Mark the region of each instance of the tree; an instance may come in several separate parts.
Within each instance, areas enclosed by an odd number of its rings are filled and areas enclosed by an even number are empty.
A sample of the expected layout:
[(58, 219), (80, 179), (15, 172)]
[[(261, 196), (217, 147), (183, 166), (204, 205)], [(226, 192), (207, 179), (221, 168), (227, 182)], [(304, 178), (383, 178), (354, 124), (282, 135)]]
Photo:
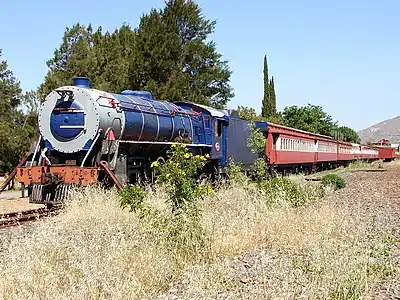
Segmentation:
[(12, 119), (14, 110), (20, 105), (21, 101), (21, 91), (20, 84), (9, 69), (6, 61), (2, 61), (2, 51), (0, 48), (0, 99), (1, 103), (0, 108), (0, 122), (6, 122)]
[(282, 113), (280, 112), (276, 112), (275, 114), (269, 117), (268, 117), (267, 121), (271, 123), (277, 124), (284, 125), (284, 122), (282, 117)]
[(338, 126), (336, 122), (332, 121), (332, 117), (322, 110), (322, 107), (309, 104), (306, 106), (301, 107), (295, 106), (290, 106), (285, 108), (282, 114), (284, 125), (290, 127), (332, 137), (339, 140), (356, 143), (360, 143), (360, 139), (355, 131), (348, 127), (342, 126)]
[(261, 111), (262, 116), (266, 118), (270, 118), (279, 119), (279, 117), (276, 117), (277, 113), (276, 106), (276, 97), (274, 83), (274, 78), (269, 79), (268, 68), (267, 58), (265, 54), (264, 59), (264, 68), (263, 72), (264, 76), (264, 95), (262, 103), (262, 113)]
[[(179, 101), (183, 100), (210, 105), (221, 108), (234, 96), (229, 83), (231, 73), (226, 61), (221, 60), (221, 55), (216, 50), (216, 45), (214, 41), (206, 42), (207, 37), (214, 31), (216, 22), (207, 20), (202, 16), (200, 7), (193, 0), (168, 0), (163, 10), (152, 9), (149, 14), (143, 16), (137, 30), (136, 55), (131, 65), (131, 86), (136, 89), (143, 89), (148, 90), (157, 98), (172, 101)], [(217, 103), (210, 103), (209, 98), (218, 93)]]
[(18, 162), (22, 154), (29, 149), (32, 139), (35, 135), (34, 127), (28, 122), (25, 114), (20, 109), (23, 97), (19, 82), (14, 75), (8, 68), (7, 62), (2, 60), (2, 51), (0, 50), (0, 126), (0, 171), (10, 171)]
[(96, 61), (91, 54), (91, 48), (93, 47), (92, 30), (91, 24), (87, 27), (86, 27), (78, 23), (71, 28), (66, 28), (60, 47), (54, 51), (54, 56), (46, 63), (49, 69), (44, 81), (39, 88), (38, 92), (42, 99), (49, 93), (56, 88), (65, 85), (70, 85), (73, 77), (76, 76), (85, 76), (92, 77), (93, 71), (96, 67)]
[(101, 32), (101, 26), (93, 36), (94, 45), (92, 49), (93, 55), (96, 60), (96, 70), (93, 71), (92, 86), (98, 89), (110, 92), (118, 93), (123, 90), (132, 88), (129, 81), (130, 77), (130, 64), (135, 52), (135, 47), (136, 33), (128, 25), (124, 25), (110, 34), (107, 31), (103, 36)]
[(270, 117), (271, 117), (277, 114), (276, 105), (276, 98), (275, 89), (274, 78), (272, 75), (272, 77), (269, 84), (269, 98), (271, 110), (271, 114)]
[(262, 103), (262, 115), (263, 117), (267, 117), (271, 115), (272, 111), (271, 112), (270, 97), (269, 79), (268, 74), (268, 67), (267, 58), (265, 54), (264, 59), (264, 67), (263, 71), (264, 79), (264, 95)]
[(267, 119), (262, 116), (258, 115), (255, 109), (250, 107), (242, 106), (238, 106), (238, 108), (237, 110), (240, 118), (245, 119), (251, 121), (267, 121)]
[(277, 113), (273, 116), (268, 117), (270, 118), (266, 118), (258, 114), (254, 108), (243, 106), (238, 106), (237, 110), (240, 118), (255, 122), (258, 121), (268, 122), (276, 124), (283, 124), (283, 122), (282, 117), (280, 112)]
[(339, 139), (343, 141), (354, 143), (360, 143), (361, 141), (356, 131), (348, 127), (344, 126), (341, 126), (336, 128), (336, 135), (337, 139)]
[(38, 92), (30, 90), (32, 91), (30, 91), (25, 92), (22, 96), (22, 103), (21, 103), (25, 111), (24, 116), (25, 118), (23, 127), (24, 126), (30, 126), (33, 128), (37, 128), (38, 126), (37, 120), (38, 118), (38, 114), (41, 102), (40, 96), (39, 96)]
[[(47, 63), (49, 71), (39, 91), (42, 98), (55, 88), (64, 85), (70, 85), (73, 76), (88, 76), (91, 80), (91, 86), (99, 89), (119, 93), (122, 89), (149, 90), (155, 98), (172, 101), (180, 101), (184, 100), (206, 104), (221, 108), (234, 96), (232, 89), (229, 84), (231, 73), (227, 64), (216, 50), (216, 45), (213, 41), (207, 42), (208, 36), (213, 32), (216, 22), (205, 19), (202, 15), (199, 7), (193, 0), (169, 0), (162, 10), (153, 9), (147, 14), (142, 16), (139, 26), (134, 30), (125, 25), (111, 33), (107, 32), (103, 35), (101, 27), (94, 33), (90, 25), (86, 27), (78, 23), (71, 28), (66, 29), (61, 46), (55, 50), (54, 55)], [(218, 93), (217, 101), (211, 103), (210, 98)]]
[(51, 91), (56, 88), (63, 85), (70, 85), (74, 76), (86, 76), (90, 78), (92, 87), (110, 92), (118, 93), (122, 90), (130, 88), (129, 79), (130, 62), (132, 59), (134, 49), (135, 33), (129, 26), (124, 25), (117, 29), (112, 33), (106, 32), (104, 35), (100, 26), (95, 33), (90, 24), (86, 27), (78, 23), (70, 28), (66, 28), (60, 47), (55, 50), (53, 58), (49, 59), (47, 63), (49, 70), (45, 78), (44, 83), (40, 86), (39, 91), (40, 97), (43, 98)]
[(313, 104), (309, 104), (303, 107), (293, 106), (289, 106), (285, 108), (282, 114), (283, 122), (285, 126), (291, 127), (324, 135), (331, 136), (336, 125), (337, 124), (333, 122), (332, 117), (323, 111), (321, 106), (311, 105)]

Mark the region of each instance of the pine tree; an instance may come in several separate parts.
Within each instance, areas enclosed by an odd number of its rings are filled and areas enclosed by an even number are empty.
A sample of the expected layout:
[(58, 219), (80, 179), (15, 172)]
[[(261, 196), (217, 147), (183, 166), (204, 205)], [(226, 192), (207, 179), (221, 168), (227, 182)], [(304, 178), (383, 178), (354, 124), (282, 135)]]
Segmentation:
[(267, 117), (270, 115), (269, 98), (270, 98), (269, 91), (270, 91), (269, 87), (268, 68), (267, 58), (265, 54), (264, 56), (264, 67), (263, 71), (264, 77), (264, 95), (262, 103), (262, 117), (266, 118)]
[(2, 51), (0, 48), (0, 123), (11, 121), (13, 117), (13, 114), (17, 108), (21, 103), (21, 92), (22, 92), (19, 81), (15, 77), (12, 71), (8, 69), (7, 61), (2, 61)]
[[(73, 76), (87, 76), (91, 79), (91, 87), (111, 92), (119, 92), (124, 89), (147, 90), (151, 92), (156, 99), (172, 101), (188, 101), (211, 105), (221, 108), (235, 95), (229, 83), (231, 72), (226, 61), (222, 60), (222, 55), (216, 51), (216, 43), (207, 40), (208, 36), (213, 33), (216, 22), (208, 20), (202, 15), (199, 5), (192, 0), (167, 0), (164, 8), (159, 10), (153, 9), (147, 14), (142, 16), (138, 27), (134, 30), (125, 25), (111, 33), (102, 33), (100, 27), (95, 33), (90, 26), (83, 26), (78, 23), (71, 28), (67, 28), (60, 46), (54, 53), (54, 57), (47, 62), (49, 71), (39, 90), (42, 99), (53, 89), (62, 85), (70, 85)], [(209, 98), (218, 93), (217, 101), (211, 104)]]
[(263, 69), (264, 77), (264, 95), (262, 103), (262, 117), (277, 120), (279, 121), (279, 118), (277, 118), (276, 102), (276, 97), (274, 83), (274, 78), (269, 79), (268, 68), (267, 58), (265, 54), (264, 59), (264, 71)]
[(91, 87), (110, 92), (120, 92), (124, 89), (129, 89), (129, 67), (134, 51), (134, 44), (136, 33), (129, 26), (125, 25), (111, 33), (107, 32), (103, 34), (101, 26), (94, 33), (91, 26), (84, 26), (79, 23), (70, 28), (66, 28), (60, 47), (54, 52), (54, 56), (47, 63), (49, 70), (45, 78), (44, 82), (39, 89), (40, 98), (43, 99), (49, 92), (58, 87), (64, 85), (71, 85), (73, 76), (88, 76), (91, 81)]
[[(143, 16), (137, 30), (137, 41), (135, 45), (137, 55), (131, 65), (131, 84), (134, 88), (149, 90), (155, 98), (173, 101), (185, 100), (219, 107), (223, 107), (234, 95), (229, 84), (231, 72), (226, 61), (221, 60), (222, 55), (216, 51), (216, 44), (212, 41), (207, 41), (207, 37), (213, 32), (216, 22), (208, 20), (202, 15), (200, 7), (192, 0), (168, 0), (164, 9), (158, 11), (154, 9), (148, 14)], [(219, 92), (218, 100), (214, 104), (209, 103), (209, 98)]]
[(39, 88), (38, 93), (42, 99), (55, 88), (65, 85), (71, 85), (73, 76), (85, 76), (92, 77), (92, 70), (95, 64), (95, 59), (90, 54), (91, 47), (93, 47), (92, 32), (92, 28), (90, 25), (86, 27), (78, 23), (71, 28), (66, 28), (63, 38), (63, 41), (59, 48), (55, 50), (53, 58), (47, 61), (47, 65), (49, 69), (44, 81)]

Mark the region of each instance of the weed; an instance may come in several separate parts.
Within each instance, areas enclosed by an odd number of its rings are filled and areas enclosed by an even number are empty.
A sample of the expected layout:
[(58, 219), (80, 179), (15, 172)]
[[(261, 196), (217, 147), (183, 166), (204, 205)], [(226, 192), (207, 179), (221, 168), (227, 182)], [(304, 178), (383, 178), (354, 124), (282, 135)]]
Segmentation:
[(345, 181), (343, 178), (336, 174), (327, 174), (322, 177), (322, 182), (321, 180), (322, 185), (326, 186), (330, 185), (334, 187), (335, 190), (338, 189), (344, 188), (346, 185)]
[(146, 197), (147, 199), (148, 193), (147, 191), (143, 186), (139, 185), (132, 185), (128, 184), (130, 185), (125, 186), (123, 190), (121, 191), (120, 196), (121, 207), (124, 208), (129, 208), (129, 211), (141, 214), (144, 214), (147, 209), (148, 211), (148, 207), (145, 203)]
[(249, 174), (254, 181), (260, 182), (265, 180), (268, 178), (268, 174), (266, 164), (264, 158), (257, 158), (253, 164), (251, 165)]
[(298, 207), (322, 197), (325, 195), (325, 190), (321, 186), (301, 185), (287, 178), (275, 177), (277, 178), (272, 178), (260, 184), (261, 189), (265, 193), (265, 197), (268, 204), (277, 204), (277, 200), (281, 203), (287, 203), (293, 207)]

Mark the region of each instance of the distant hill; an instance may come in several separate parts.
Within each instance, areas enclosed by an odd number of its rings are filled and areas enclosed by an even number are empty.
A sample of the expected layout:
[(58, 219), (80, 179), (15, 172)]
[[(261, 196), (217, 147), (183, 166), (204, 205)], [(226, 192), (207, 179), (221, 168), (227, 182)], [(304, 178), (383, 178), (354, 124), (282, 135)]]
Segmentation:
[(388, 139), (392, 143), (400, 143), (400, 116), (394, 118), (383, 121), (376, 124), (360, 131), (358, 133), (362, 143), (376, 142), (382, 139)]

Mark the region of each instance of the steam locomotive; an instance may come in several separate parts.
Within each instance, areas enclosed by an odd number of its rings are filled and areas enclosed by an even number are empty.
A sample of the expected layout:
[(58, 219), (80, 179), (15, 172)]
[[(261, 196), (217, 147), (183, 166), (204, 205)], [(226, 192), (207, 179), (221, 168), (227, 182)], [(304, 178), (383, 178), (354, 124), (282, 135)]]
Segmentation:
[[(31, 153), (16, 170), (17, 181), (28, 188), (30, 202), (50, 204), (59, 202), (63, 200), (71, 186), (76, 185), (85, 186), (106, 180), (120, 189), (128, 183), (135, 183), (152, 180), (153, 176), (150, 166), (152, 162), (165, 160), (167, 151), (174, 142), (185, 143), (193, 154), (208, 154), (209, 158), (203, 172), (207, 174), (222, 173), (228, 162), (228, 157), (233, 157), (235, 161), (247, 166), (252, 164), (257, 157), (247, 146), (247, 138), (249, 134), (249, 121), (231, 117), (228, 111), (222, 111), (203, 105), (187, 102), (170, 102), (154, 100), (149, 92), (141, 91), (124, 90), (120, 94), (110, 93), (91, 88), (89, 79), (85, 77), (74, 77), (73, 85), (59, 87), (48, 94), (41, 106), (38, 118), (40, 137)], [(267, 130), (267, 122), (257, 122), (256, 127), (262, 130)]]
[(120, 190), (128, 183), (150, 182), (155, 178), (150, 166), (153, 161), (165, 161), (167, 152), (173, 143), (185, 143), (193, 154), (208, 154), (208, 160), (200, 175), (223, 174), (230, 159), (248, 169), (260, 155), (252, 152), (247, 143), (250, 132), (250, 123), (263, 132), (266, 140), (264, 159), (269, 172), (273, 174), (294, 171), (324, 169), (347, 164), (356, 160), (391, 160), (397, 158), (398, 154), (395, 149), (350, 143), (337, 140), (331, 137), (304, 131), (268, 122), (252, 122), (239, 118), (237, 112), (229, 110), (218, 110), (207, 106), (189, 102), (171, 102), (155, 100), (149, 92), (125, 90), (119, 94), (106, 92), (91, 88), (89, 79), (85, 77), (74, 77), (72, 86), (62, 86), (48, 94), (41, 106), (38, 118), (40, 136), (35, 146), (17, 167), (15, 172), (17, 181), (28, 188), (30, 202), (51, 205), (63, 201), (72, 185), (85, 186), (101, 182), (114, 185)]

